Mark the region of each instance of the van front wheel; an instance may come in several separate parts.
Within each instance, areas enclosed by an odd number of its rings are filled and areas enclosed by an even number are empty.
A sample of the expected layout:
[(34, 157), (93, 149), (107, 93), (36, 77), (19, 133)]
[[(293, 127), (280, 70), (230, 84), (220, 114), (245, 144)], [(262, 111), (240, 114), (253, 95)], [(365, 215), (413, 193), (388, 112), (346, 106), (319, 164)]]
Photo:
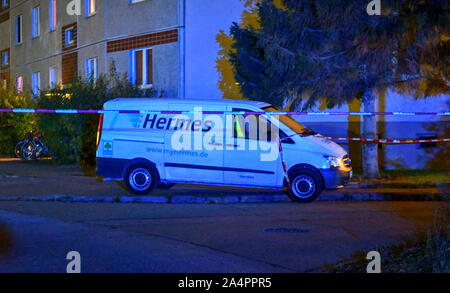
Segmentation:
[(311, 170), (305, 169), (293, 171), (289, 178), (291, 186), (287, 191), (287, 196), (293, 201), (303, 203), (307, 203), (312, 202), (317, 199), (320, 195), (323, 189), (323, 184), (321, 179), (319, 175), (315, 172)]
[(128, 190), (132, 193), (138, 195), (147, 195), (152, 191), (156, 184), (157, 176), (154, 170), (144, 165), (134, 165), (129, 168), (126, 173), (124, 182)]

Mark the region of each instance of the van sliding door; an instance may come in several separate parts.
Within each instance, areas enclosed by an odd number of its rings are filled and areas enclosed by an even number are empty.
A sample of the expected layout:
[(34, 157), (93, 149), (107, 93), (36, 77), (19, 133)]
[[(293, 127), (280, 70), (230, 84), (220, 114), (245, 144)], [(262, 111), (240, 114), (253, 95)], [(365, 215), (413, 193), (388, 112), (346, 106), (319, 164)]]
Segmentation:
[(170, 181), (176, 182), (216, 184), (223, 184), (223, 156), (222, 143), (224, 135), (222, 121), (224, 115), (205, 115), (200, 111), (224, 111), (226, 106), (202, 105), (196, 106), (192, 104), (169, 104), (169, 111), (197, 111), (197, 113), (169, 114), (167, 125), (171, 124), (166, 133), (165, 139), (164, 166), (165, 164), (166, 179)]

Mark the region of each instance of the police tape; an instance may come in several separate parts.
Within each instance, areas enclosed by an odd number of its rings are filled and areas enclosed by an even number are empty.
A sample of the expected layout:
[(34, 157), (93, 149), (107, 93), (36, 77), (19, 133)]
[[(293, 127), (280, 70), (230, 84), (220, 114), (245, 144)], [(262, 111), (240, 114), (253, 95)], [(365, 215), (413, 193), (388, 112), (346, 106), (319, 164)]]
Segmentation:
[[(142, 110), (86, 110), (64, 109), (0, 109), (0, 113), (47, 114), (104, 114), (108, 113), (129, 114), (170, 114), (174, 115), (191, 114), (220, 115), (348, 115), (370, 116), (381, 115), (418, 116), (422, 115), (439, 116), (450, 116), (450, 112), (256, 112), (234, 111), (192, 111)], [(361, 142), (387, 144), (406, 144), (429, 143), (450, 142), (450, 139), (426, 139), (422, 140), (412, 139), (381, 139), (359, 138), (324, 137), (323, 137), (324, 138), (335, 141), (344, 141), (348, 142), (352, 141)]]
[[(287, 163), (284, 157), (283, 148), (282, 143), (283, 139), (281, 139), (278, 144), (279, 144), (279, 152), (282, 165), (283, 171), (284, 176), (286, 183), (290, 190), (292, 189), (292, 185), (290, 181), (290, 179), (288, 175)], [(286, 137), (285, 139), (287, 139)]]
[(13, 113), (34, 114), (32, 113), (41, 114), (104, 114), (108, 113), (129, 114), (171, 114), (175, 115), (190, 114), (197, 114), (201, 113), (207, 115), (284, 115), (292, 115), (315, 116), (395, 116), (450, 116), (450, 112), (282, 112), (284, 111), (276, 112), (257, 112), (235, 111), (185, 111), (149, 110), (87, 110), (65, 109), (22, 109), (0, 109), (0, 113)]
[[(427, 139), (423, 140), (405, 139), (400, 140), (396, 139), (379, 139), (357, 138), (348, 138), (330, 137), (326, 137), (319, 135), (319, 137), (335, 141), (353, 141), (374, 143), (389, 144), (408, 144), (427, 143), (450, 142), (450, 138), (448, 139)], [(278, 142), (279, 146), (279, 152), (283, 170), (284, 177), (287, 185), (292, 190), (292, 184), (289, 177), (288, 173), (287, 162), (285, 161), (283, 149), (283, 142), (299, 134), (295, 134), (290, 136), (289, 136), (279, 140)]]
[(422, 140), (412, 139), (380, 139), (358, 138), (349, 138), (329, 137), (324, 137), (330, 140), (337, 141), (349, 141), (366, 142), (370, 143), (391, 144), (407, 144), (428, 143), (450, 142), (450, 138), (446, 139), (426, 139)]

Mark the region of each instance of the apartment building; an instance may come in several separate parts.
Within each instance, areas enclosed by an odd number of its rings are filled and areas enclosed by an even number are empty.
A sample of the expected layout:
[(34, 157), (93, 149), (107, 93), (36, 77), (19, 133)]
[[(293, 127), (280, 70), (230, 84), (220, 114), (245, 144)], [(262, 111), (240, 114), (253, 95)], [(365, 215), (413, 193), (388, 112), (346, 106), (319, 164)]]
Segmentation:
[(1, 86), (12, 86), (37, 94), (41, 89), (70, 83), (76, 76), (96, 78), (99, 74), (108, 73), (110, 63), (114, 60), (118, 73), (127, 73), (131, 80), (145, 89), (152, 87), (157, 90), (163, 91), (165, 96), (180, 97), (218, 98), (222, 95), (217, 86), (218, 74), (214, 64), (219, 48), (215, 38), (220, 29), (227, 31), (233, 21), (238, 21), (244, 8), (242, 1), (165, 0), (1, 0), (0, 18)]

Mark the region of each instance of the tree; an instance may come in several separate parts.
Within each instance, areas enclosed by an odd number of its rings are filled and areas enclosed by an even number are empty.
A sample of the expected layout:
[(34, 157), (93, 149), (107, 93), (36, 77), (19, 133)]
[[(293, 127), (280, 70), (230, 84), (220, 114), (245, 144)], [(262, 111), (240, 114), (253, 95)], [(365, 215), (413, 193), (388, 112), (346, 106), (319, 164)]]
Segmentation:
[[(216, 68), (219, 74), (219, 79), (218, 86), (222, 93), (224, 98), (233, 99), (242, 99), (244, 98), (237, 82), (236, 81), (233, 71), (233, 67), (229, 57), (236, 51), (233, 47), (234, 41), (233, 37), (228, 35), (221, 29), (215, 38), (220, 47), (216, 61)], [(259, 29), (260, 25), (258, 11), (255, 5), (261, 0), (240, 0), (246, 9), (242, 13), (239, 26), (243, 28), (255, 29)], [(281, 7), (281, 0), (274, 0), (274, 3), (277, 7)]]
[[(35, 114), (2, 113), (0, 116), (0, 156), (10, 157), (16, 155), (14, 152), (15, 147), (18, 142), (26, 138), (28, 133), (34, 129), (35, 125)], [(6, 108), (10, 109), (19, 108), (34, 108), (34, 103), (32, 97), (25, 92), (17, 93), (17, 89), (13, 88), (6, 88), (0, 87), (0, 108)]]
[[(230, 57), (236, 79), (245, 97), (257, 100), (263, 100), (286, 109), (309, 108), (324, 99), (329, 108), (351, 102), (355, 99), (361, 99), (366, 112), (375, 112), (377, 95), (385, 93), (388, 89), (412, 93), (418, 98), (449, 92), (448, 82), (449, 78), (449, 2), (445, 0), (424, 1), (408, 0), (383, 0), (382, 16), (369, 16), (366, 11), (369, 1), (353, 0), (282, 0), (280, 5), (274, 5), (273, 0), (261, 0), (257, 5), (261, 28), (244, 28), (235, 23), (231, 28), (231, 34), (234, 40), (234, 53)], [(365, 178), (379, 177), (377, 144), (366, 144), (363, 148), (363, 166)], [(375, 116), (363, 116), (363, 136), (367, 138), (377, 138), (377, 121)]]

